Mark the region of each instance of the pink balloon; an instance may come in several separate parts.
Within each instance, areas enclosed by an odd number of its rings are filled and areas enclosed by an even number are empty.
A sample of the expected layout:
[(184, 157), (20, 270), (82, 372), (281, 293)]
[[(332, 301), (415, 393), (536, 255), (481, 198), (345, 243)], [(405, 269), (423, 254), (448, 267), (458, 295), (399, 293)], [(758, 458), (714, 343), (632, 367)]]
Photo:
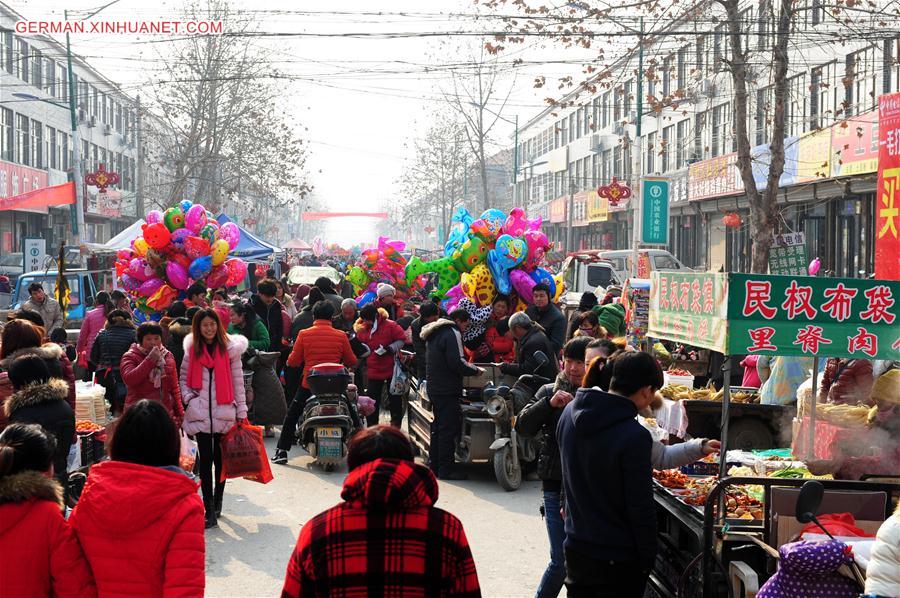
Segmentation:
[(154, 276), (154, 271), (145, 258), (136, 258), (131, 260), (128, 270), (128, 274), (139, 281), (144, 282)]
[(121, 285), (124, 290), (128, 292), (133, 292), (137, 290), (140, 285), (140, 281), (133, 277), (126, 274), (121, 275)]
[(188, 211), (185, 217), (185, 227), (195, 234), (198, 234), (201, 229), (207, 222), (207, 216), (205, 208), (201, 205), (195, 203)]
[(174, 261), (169, 261), (166, 266), (166, 275), (171, 286), (180, 290), (185, 290), (190, 285), (190, 281), (187, 270), (180, 264)]
[(159, 210), (152, 210), (147, 213), (145, 218), (146, 224), (150, 225), (163, 222), (163, 213)]
[(199, 237), (190, 236), (184, 239), (185, 252), (192, 261), (198, 258), (209, 254), (211, 250), (208, 241)]
[(510, 282), (518, 295), (531, 305), (532, 297), (532, 292), (536, 283), (524, 270), (516, 269), (509, 272), (509, 276)]
[(184, 244), (185, 239), (191, 236), (191, 231), (185, 228), (181, 228), (171, 233), (171, 243), (177, 247), (182, 248)]
[(230, 275), (228, 269), (224, 264), (214, 267), (208, 275), (206, 279), (206, 283), (209, 288), (215, 288), (223, 286), (229, 286), (227, 285)]
[(116, 254), (118, 259), (123, 260), (132, 260), (132, 251), (128, 249), (121, 249)]
[(808, 267), (808, 273), (812, 276), (816, 276), (819, 271), (821, 267), (821, 263), (820, 258), (816, 257), (810, 263)]
[(526, 220), (527, 224), (526, 228), (530, 231), (540, 231), (542, 223), (542, 216), (538, 216), (538, 217), (534, 219), (530, 219)]
[(150, 297), (160, 289), (165, 284), (160, 278), (152, 278), (142, 283), (136, 292), (144, 297)]
[(515, 207), (511, 211), (502, 228), (502, 233), (510, 235), (514, 237), (520, 237), (525, 233), (527, 225), (527, 221), (525, 217), (525, 213), (523, 209), (519, 207)]
[(240, 229), (234, 222), (227, 222), (219, 227), (219, 238), (224, 240), (228, 243), (230, 250), (234, 250), (238, 245), (240, 241)]
[(236, 286), (245, 279), (247, 272), (247, 264), (241, 258), (233, 258), (226, 261), (224, 265), (227, 269), (229, 275), (227, 281), (226, 286)]
[(531, 272), (540, 266), (546, 253), (550, 248), (550, 244), (545, 233), (537, 230), (529, 230), (524, 234), (524, 239), (528, 249), (526, 257), (523, 263), (523, 267), (526, 271)]

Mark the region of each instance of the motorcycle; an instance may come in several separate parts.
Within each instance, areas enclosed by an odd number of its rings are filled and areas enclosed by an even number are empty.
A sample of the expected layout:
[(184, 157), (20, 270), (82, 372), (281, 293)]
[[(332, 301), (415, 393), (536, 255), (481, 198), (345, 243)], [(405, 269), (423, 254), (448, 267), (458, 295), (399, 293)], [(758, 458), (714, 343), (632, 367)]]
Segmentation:
[(302, 416), (301, 424), (298, 428), (296, 440), (326, 472), (333, 471), (341, 465), (346, 457), (349, 438), (359, 426), (359, 416), (356, 410), (356, 396), (351, 396), (347, 389), (352, 378), (349, 370), (341, 364), (325, 363), (310, 368), (307, 379), (312, 395), (307, 401)]
[[(519, 438), (515, 429), (515, 418), (543, 385), (553, 381), (533, 374), (522, 374), (512, 386), (487, 387), (483, 391), (485, 413), (494, 421), (494, 440), (489, 448), (493, 453), (492, 459), (495, 476), (499, 484), (507, 491), (513, 491), (520, 487), (522, 480), (522, 470), (521, 463), (534, 461), (537, 457), (539, 446), (534, 439)], [(536, 370), (548, 362), (549, 358), (542, 352), (535, 352), (537, 362)]]

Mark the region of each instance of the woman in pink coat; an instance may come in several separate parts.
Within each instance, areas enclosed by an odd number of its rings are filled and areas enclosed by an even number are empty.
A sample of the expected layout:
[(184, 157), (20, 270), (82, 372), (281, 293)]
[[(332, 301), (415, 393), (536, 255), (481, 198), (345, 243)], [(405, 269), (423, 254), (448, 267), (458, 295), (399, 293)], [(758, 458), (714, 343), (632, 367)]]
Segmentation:
[[(228, 335), (215, 309), (205, 308), (194, 315), (191, 333), (184, 340), (184, 358), (180, 374), (180, 385), (185, 408), (183, 428), (188, 435), (196, 435), (198, 446), (198, 461), (202, 493), (206, 510), (206, 528), (216, 527), (216, 519), (221, 513), (225, 483), (220, 481), (222, 458), (220, 444), (221, 436), (237, 423), (246, 420), (247, 412), (241, 358), (248, 346), (247, 338), (239, 335)], [(215, 486), (213, 482), (213, 465), (215, 465)]]
[[(113, 307), (109, 294), (105, 290), (96, 294), (94, 305), (95, 307), (86, 314), (81, 327), (76, 344), (76, 353), (80, 362), (81, 360), (81, 354), (85, 355), (84, 362), (89, 358), (95, 339), (104, 328), (107, 322), (107, 316)], [(93, 366), (88, 368), (88, 375), (93, 372)]]

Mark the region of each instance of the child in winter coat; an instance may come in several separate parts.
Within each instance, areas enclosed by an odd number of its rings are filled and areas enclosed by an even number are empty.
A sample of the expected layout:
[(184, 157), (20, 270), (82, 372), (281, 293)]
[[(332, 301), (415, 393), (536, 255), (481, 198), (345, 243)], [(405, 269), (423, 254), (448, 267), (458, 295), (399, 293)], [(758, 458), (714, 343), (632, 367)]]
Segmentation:
[(53, 479), (54, 438), (38, 425), (13, 423), (0, 434), (0, 555), (0, 596), (49, 597), (53, 596), (94, 597), (97, 593), (92, 574), (80, 545), (62, 515), (63, 501), (61, 486)]

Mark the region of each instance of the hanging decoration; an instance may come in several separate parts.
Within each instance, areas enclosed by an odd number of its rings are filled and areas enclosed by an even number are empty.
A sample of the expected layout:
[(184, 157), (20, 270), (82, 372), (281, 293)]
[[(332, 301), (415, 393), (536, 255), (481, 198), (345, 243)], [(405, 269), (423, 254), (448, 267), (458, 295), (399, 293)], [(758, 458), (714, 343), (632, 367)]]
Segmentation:
[(599, 197), (608, 199), (609, 206), (616, 207), (632, 196), (632, 190), (626, 185), (621, 184), (616, 177), (613, 177), (611, 182), (606, 185), (599, 186), (597, 190)]
[(734, 212), (730, 212), (723, 215), (722, 221), (725, 226), (729, 228), (738, 228), (741, 226), (742, 222), (740, 215)]

